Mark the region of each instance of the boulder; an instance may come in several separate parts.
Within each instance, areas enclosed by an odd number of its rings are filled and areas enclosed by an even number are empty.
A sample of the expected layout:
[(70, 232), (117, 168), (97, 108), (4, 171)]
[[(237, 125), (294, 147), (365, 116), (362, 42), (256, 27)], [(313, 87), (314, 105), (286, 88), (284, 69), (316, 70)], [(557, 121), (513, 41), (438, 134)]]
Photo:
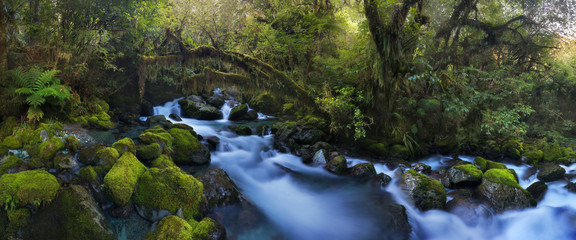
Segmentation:
[(251, 135), (252, 134), (252, 130), (249, 126), (245, 125), (236, 125), (234, 126), (229, 126), (228, 128), (232, 131), (238, 135), (245, 136)]
[(210, 105), (216, 108), (220, 109), (225, 103), (225, 99), (223, 95), (219, 94), (215, 94), (208, 98), (206, 102)]
[(80, 149), (77, 155), (77, 160), (81, 163), (87, 165), (94, 165), (95, 163), (96, 157), (96, 153), (100, 150), (105, 148), (101, 146), (93, 146), (91, 147), (85, 147)]
[(162, 154), (157, 158), (151, 162), (151, 167), (159, 168), (163, 168), (176, 167), (176, 166), (172, 160), (169, 155)]
[(177, 167), (171, 167), (162, 169), (156, 168), (151, 168), (142, 175), (137, 185), (136, 191), (133, 197), (134, 203), (147, 209), (154, 210), (166, 210), (175, 215), (181, 209), (184, 219), (191, 220), (200, 216), (200, 205), (203, 193), (203, 184), (192, 176), (185, 173)]
[(72, 136), (68, 136), (65, 138), (66, 144), (66, 148), (71, 152), (76, 153), (82, 148), (82, 144), (76, 137), (71, 135)]
[(138, 136), (142, 143), (148, 144), (152, 144), (154, 143), (158, 144), (164, 149), (172, 146), (173, 142), (172, 135), (167, 131), (159, 127), (154, 128), (145, 130), (145, 132)]
[(303, 145), (311, 145), (326, 138), (326, 134), (322, 131), (316, 128), (305, 127), (305, 128), (300, 129), (292, 136), (296, 143)]
[(116, 161), (120, 156), (120, 155), (116, 149), (111, 147), (108, 147), (97, 151), (95, 155), (95, 160), (94, 158), (95, 165), (102, 166), (106, 169), (104, 170), (109, 170), (116, 162)]
[(43, 170), (30, 170), (12, 174), (5, 174), (0, 177), (0, 206), (7, 208), (23, 207), (29, 204), (35, 207), (39, 207), (41, 205), (50, 203), (55, 197), (60, 187), (60, 185), (55, 177), (51, 174)]
[(59, 171), (71, 171), (77, 167), (78, 167), (78, 163), (75, 159), (73, 155), (69, 154), (59, 154), (55, 156), (54, 161), (54, 167)]
[(207, 148), (200, 143), (197, 138), (192, 135), (189, 131), (182, 129), (177, 128), (173, 128), (169, 130), (169, 131), (173, 138), (173, 148), (174, 152), (172, 155), (174, 163), (178, 164), (189, 165), (199, 165), (206, 164), (210, 163), (210, 153)]
[(50, 163), (59, 151), (65, 149), (65, 142), (63, 141), (59, 138), (54, 136), (50, 138), (46, 141), (41, 142), (37, 148), (37, 149), (33, 150), (32, 152), (32, 156), (37, 158), (45, 164), (49, 166), (51, 165)]
[(543, 158), (543, 151), (541, 150), (537, 150), (535, 151), (531, 151), (524, 153), (523, 157), (523, 161), (524, 161), (530, 164), (536, 164), (540, 162)]
[(448, 175), (452, 186), (457, 187), (475, 186), (481, 183), (483, 174), (481, 170), (480, 170), (475, 166), (471, 164), (460, 165), (451, 167), (448, 172)]
[(371, 163), (359, 163), (350, 168), (349, 169), (349, 176), (360, 179), (364, 180), (368, 180), (376, 175), (376, 171), (373, 164)]
[(169, 129), (172, 125), (172, 123), (166, 119), (164, 115), (156, 115), (147, 118), (146, 123), (149, 128), (152, 128), (156, 126), (159, 126), (165, 129)]
[(153, 144), (145, 145), (138, 145), (137, 148), (136, 154), (137, 158), (143, 161), (149, 162), (153, 160), (158, 158), (161, 154), (162, 150), (161, 146), (157, 143), (151, 143)]
[(170, 115), (169, 113), (169, 118), (171, 118), (173, 120), (178, 121), (182, 121), (182, 118), (176, 114), (175, 113), (171, 113)]
[(134, 192), (138, 180), (142, 174), (146, 171), (146, 167), (130, 152), (125, 152), (118, 160), (109, 171), (104, 178), (104, 182), (106, 191), (116, 205), (121, 206), (125, 206), (130, 200)]
[(213, 151), (217, 149), (217, 148), (220, 143), (220, 139), (218, 137), (214, 136), (209, 136), (211, 137), (207, 137), (206, 140), (209, 145), (209, 150)]
[(32, 217), (30, 227), (27, 231), (24, 231), (25, 239), (53, 239), (74, 240), (78, 239), (97, 240), (112, 240), (116, 238), (110, 227), (110, 224), (95, 201), (90, 194), (84, 187), (77, 185), (72, 185), (59, 194), (58, 198), (52, 204), (38, 212), (38, 214)]
[(136, 154), (136, 149), (135, 144), (131, 138), (124, 138), (120, 140), (119, 140), (114, 143), (113, 143), (112, 147), (116, 149), (120, 155), (121, 155), (126, 152), (129, 152), (133, 154)]
[(425, 174), (430, 174), (432, 169), (431, 167), (423, 163), (418, 163), (414, 165), (410, 168), (418, 172), (427, 175)]
[(554, 164), (544, 164), (540, 166), (539, 171), (537, 175), (537, 178), (541, 181), (545, 182), (549, 182), (559, 180), (563, 178), (566, 172), (566, 170), (558, 165)]
[(532, 184), (526, 189), (535, 200), (539, 202), (540, 201), (542, 200), (546, 193), (548, 189), (548, 187), (544, 182), (540, 181), (539, 181)]
[(212, 106), (203, 103), (197, 102), (188, 102), (183, 105), (181, 103), (182, 111), (182, 117), (198, 119), (199, 120), (215, 120), (224, 118), (222, 112), (218, 109)]
[(505, 169), (491, 169), (485, 172), (481, 183), (477, 189), (478, 192), (492, 208), (496, 212), (502, 212), (507, 210), (520, 209), (536, 206), (536, 202), (532, 197), (529, 192), (524, 189), (520, 186), (511, 170)]
[(248, 110), (248, 105), (246, 104), (240, 104), (232, 108), (230, 113), (228, 119), (232, 121), (244, 120), (243, 117), (247, 114)]
[(236, 185), (230, 178), (226, 172), (222, 169), (218, 168), (213, 168), (201, 174), (196, 178), (203, 183), (204, 188), (202, 200), (202, 208), (203, 212), (207, 212), (216, 207), (224, 207), (232, 205), (239, 204), (242, 200), (241, 194)]
[(19, 149), (23, 147), (22, 142), (19, 137), (18, 139), (17, 137), (11, 135), (3, 139), (1, 146), (2, 145), (10, 149)]
[(490, 169), (507, 169), (506, 165), (498, 162), (494, 162), (489, 160), (487, 160), (481, 157), (476, 157), (473, 162), (474, 165), (483, 172), (485, 172)]
[(146, 240), (169, 239), (191, 239), (214, 240), (222, 240), (226, 239), (225, 231), (221, 225), (209, 218), (204, 218), (200, 223), (193, 220), (189, 221), (184, 220), (176, 216), (170, 215), (163, 218), (158, 224), (153, 232), (147, 234)]
[(346, 173), (347, 169), (347, 161), (345, 157), (343, 156), (338, 156), (328, 162), (325, 167), (328, 171), (338, 175), (342, 175)]
[(15, 156), (10, 156), (2, 160), (0, 160), (0, 176), (6, 173), (14, 173), (18, 172), (19, 169), (24, 163), (21, 159)]
[(311, 164), (314, 166), (325, 166), (327, 162), (327, 156), (326, 152), (322, 149), (318, 150), (318, 152), (317, 150), (312, 158)]
[(444, 209), (446, 206), (446, 191), (441, 182), (411, 169), (404, 173), (400, 181), (400, 185), (402, 189), (412, 200), (417, 208), (423, 211), (431, 209)]

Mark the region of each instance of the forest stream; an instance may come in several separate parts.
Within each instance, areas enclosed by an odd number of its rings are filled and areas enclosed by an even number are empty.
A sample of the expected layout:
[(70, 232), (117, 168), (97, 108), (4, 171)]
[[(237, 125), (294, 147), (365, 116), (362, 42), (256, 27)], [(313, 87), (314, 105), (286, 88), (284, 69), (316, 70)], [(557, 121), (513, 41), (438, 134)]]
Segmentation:
[[(281, 153), (273, 149), (274, 136), (270, 134), (243, 136), (238, 136), (223, 127), (238, 124), (227, 120), (227, 114), (231, 111), (228, 103), (221, 108), (225, 119), (212, 121), (205, 121), (183, 118), (183, 123), (193, 127), (196, 132), (204, 137), (215, 136), (221, 139), (217, 150), (213, 151), (211, 167), (217, 167), (225, 170), (247, 199), (253, 203), (265, 216), (257, 225), (250, 228), (238, 227), (239, 223), (234, 221), (223, 221), (229, 239), (386, 239), (393, 238), (393, 234), (384, 228), (394, 216), (387, 207), (382, 206), (395, 202), (405, 206), (411, 228), (410, 239), (574, 239), (576, 235), (576, 195), (568, 192), (563, 181), (547, 182), (549, 189), (544, 198), (538, 203), (538, 207), (494, 213), (483, 205), (479, 205), (474, 209), (460, 212), (456, 209), (451, 212), (440, 210), (421, 211), (415, 208), (398, 185), (398, 169), (390, 169), (383, 164), (375, 163), (376, 172), (392, 176), (392, 182), (385, 187), (378, 188), (330, 173), (323, 168), (303, 164), (299, 157), (288, 153)], [(508, 168), (513, 169), (518, 173), (521, 187), (526, 188), (537, 181), (535, 171), (530, 173), (528, 165), (507, 164)], [(172, 113), (180, 115), (178, 99), (161, 106), (154, 107), (154, 114), (167, 116)], [(444, 167), (451, 158), (438, 155), (416, 161), (431, 166), (434, 171)], [(348, 157), (348, 167), (368, 160)], [(568, 175), (576, 172), (576, 164), (564, 167)], [(461, 160), (472, 162), (474, 158), (469, 156), (460, 156)], [(269, 117), (259, 114), (259, 121), (264, 121)], [(452, 190), (448, 190), (448, 201), (452, 200), (451, 194)]]

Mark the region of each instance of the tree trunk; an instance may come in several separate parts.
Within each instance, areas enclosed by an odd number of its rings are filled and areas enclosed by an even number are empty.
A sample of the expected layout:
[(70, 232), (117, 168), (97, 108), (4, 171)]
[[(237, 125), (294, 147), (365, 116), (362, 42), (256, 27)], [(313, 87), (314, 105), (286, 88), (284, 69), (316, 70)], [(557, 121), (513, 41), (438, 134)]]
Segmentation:
[(6, 71), (8, 67), (8, 62), (7, 58), (8, 54), (8, 48), (6, 34), (7, 34), (6, 27), (6, 14), (4, 10), (5, 9), (0, 9), (0, 71)]

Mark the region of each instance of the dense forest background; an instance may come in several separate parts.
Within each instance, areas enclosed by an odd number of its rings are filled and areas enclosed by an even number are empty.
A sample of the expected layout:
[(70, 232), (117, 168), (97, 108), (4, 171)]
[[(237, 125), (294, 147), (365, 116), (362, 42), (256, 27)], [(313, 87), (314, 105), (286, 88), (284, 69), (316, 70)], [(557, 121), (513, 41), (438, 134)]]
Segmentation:
[[(397, 153), (415, 156), (433, 151), (486, 151), (485, 146), (513, 144), (519, 142), (569, 147), (576, 143), (576, 112), (573, 107), (576, 97), (576, 2), (567, 0), (244, 0), (49, 0), (2, 0), (0, 19), (0, 117), (17, 116), (22, 122), (57, 121), (77, 122), (93, 126), (113, 127), (99, 122), (146, 114), (146, 109), (164, 99), (158, 95), (176, 92), (173, 96), (195, 94), (235, 85), (243, 90), (243, 98), (267, 112), (323, 127), (344, 142), (358, 141), (364, 149), (377, 153)], [(103, 116), (99, 98), (110, 104), (111, 110)]]

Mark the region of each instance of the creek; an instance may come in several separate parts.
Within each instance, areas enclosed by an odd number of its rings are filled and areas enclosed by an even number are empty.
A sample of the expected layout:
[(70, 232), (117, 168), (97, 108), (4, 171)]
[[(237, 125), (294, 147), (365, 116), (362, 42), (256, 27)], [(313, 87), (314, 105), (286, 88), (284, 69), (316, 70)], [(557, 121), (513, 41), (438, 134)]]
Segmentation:
[[(383, 164), (374, 163), (376, 170), (393, 177), (392, 183), (378, 190), (368, 184), (360, 183), (349, 178), (334, 175), (320, 167), (314, 167), (302, 163), (299, 157), (286, 153), (281, 153), (273, 149), (273, 136), (269, 134), (245, 136), (238, 136), (225, 127), (239, 123), (227, 121), (227, 115), (231, 108), (226, 103), (222, 109), (225, 119), (213, 121), (205, 121), (183, 118), (183, 123), (192, 126), (197, 133), (205, 137), (216, 136), (221, 140), (217, 149), (211, 153), (211, 166), (224, 169), (247, 199), (254, 204), (263, 216), (256, 226), (241, 224), (236, 221), (228, 221), (220, 222), (227, 228), (228, 239), (355, 239), (391, 239), (389, 231), (383, 227), (394, 217), (389, 214), (388, 208), (382, 206), (395, 202), (405, 207), (412, 230), (410, 236), (413, 239), (576, 239), (576, 194), (567, 192), (565, 180), (547, 183), (549, 189), (544, 199), (539, 202), (538, 207), (495, 214), (481, 205), (475, 210), (478, 214), (466, 215), (439, 210), (420, 211), (411, 204), (397, 184), (398, 178), (396, 174), (397, 169), (390, 169)], [(529, 174), (529, 165), (506, 164), (510, 168), (516, 170), (520, 179), (520, 185), (524, 188), (537, 181), (535, 173)], [(169, 113), (181, 114), (178, 99), (161, 106), (155, 106), (154, 111), (155, 115), (164, 115), (168, 118)], [(450, 158), (437, 155), (419, 160), (435, 170), (442, 168)], [(269, 124), (274, 123), (261, 114), (258, 121), (249, 124)], [(352, 166), (367, 160), (348, 157), (348, 165)], [(576, 165), (564, 166), (568, 175), (576, 173)], [(475, 158), (461, 155), (462, 160), (471, 162)]]

